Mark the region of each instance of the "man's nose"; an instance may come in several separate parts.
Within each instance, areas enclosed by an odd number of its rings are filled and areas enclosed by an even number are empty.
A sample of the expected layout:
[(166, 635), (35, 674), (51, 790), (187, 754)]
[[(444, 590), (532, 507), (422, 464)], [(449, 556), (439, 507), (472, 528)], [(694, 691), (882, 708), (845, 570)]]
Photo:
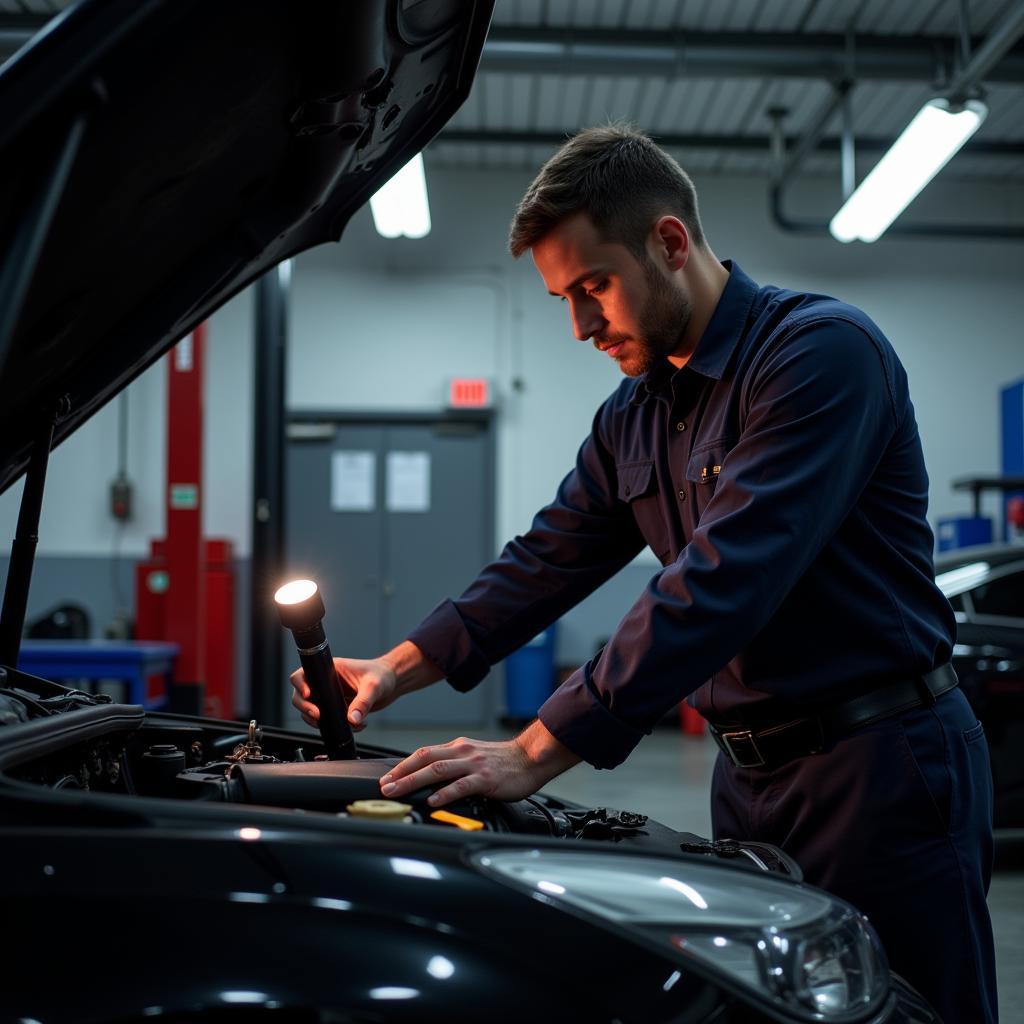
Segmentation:
[(574, 333), (578, 340), (587, 340), (602, 329), (605, 323), (597, 303), (582, 301), (571, 303), (571, 315)]

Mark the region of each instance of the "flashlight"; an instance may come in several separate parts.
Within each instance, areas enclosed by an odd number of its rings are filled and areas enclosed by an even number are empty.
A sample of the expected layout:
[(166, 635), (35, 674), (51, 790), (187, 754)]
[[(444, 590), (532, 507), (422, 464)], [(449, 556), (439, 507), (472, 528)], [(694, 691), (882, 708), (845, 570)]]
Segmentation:
[(331, 652), (322, 625), (325, 608), (316, 583), (311, 580), (297, 580), (280, 587), (274, 595), (282, 625), (292, 631), (313, 703), (319, 708), (319, 728), (330, 760), (356, 759), (354, 738), (347, 717), (347, 704), (338, 681)]

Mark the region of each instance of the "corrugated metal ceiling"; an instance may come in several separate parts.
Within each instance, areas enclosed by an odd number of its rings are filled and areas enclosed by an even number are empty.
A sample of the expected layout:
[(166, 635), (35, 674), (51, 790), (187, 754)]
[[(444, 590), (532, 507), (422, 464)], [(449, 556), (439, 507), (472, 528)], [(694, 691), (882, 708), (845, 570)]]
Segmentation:
[[(958, 5), (950, 0), (803, 0), (498, 0), (493, 23), (499, 25), (649, 29), (675, 29), (717, 31), (776, 31), (841, 32), (854, 16), (858, 32), (915, 35), (927, 34), (948, 35), (958, 30)], [(986, 34), (1011, 4), (1005, 0), (973, 0), (970, 6), (972, 32)]]
[[(625, 119), (656, 135), (698, 136), (691, 146), (670, 148), (692, 170), (771, 176), (774, 165), (766, 142), (773, 126), (767, 112), (774, 107), (785, 108), (784, 130), (791, 139), (802, 135), (833, 91), (827, 78), (789, 77), (784, 74), (731, 77), (724, 67), (712, 76), (687, 71), (684, 49), (678, 65), (667, 74), (662, 63), (648, 73), (631, 66), (629, 74), (604, 71), (600, 59), (583, 69), (578, 61), (567, 62), (564, 73), (539, 64), (538, 71), (490, 69), (487, 50), (472, 93), (447, 130), (427, 150), (428, 161), (438, 165), (535, 168), (556, 148), (558, 138), (585, 126), (613, 119)], [(687, 44), (687, 34), (725, 33), (742, 42), (780, 38), (773, 33), (790, 33), (785, 45), (819, 47), (824, 34), (839, 39), (851, 24), (857, 39), (876, 37), (887, 43), (933, 45), (936, 54), (952, 59), (959, 30), (958, 0), (568, 0), (497, 0), (491, 37), (564, 42), (588, 32), (587, 40), (616, 45), (617, 34), (663, 47)], [(990, 115), (974, 140), (982, 150), (989, 143), (1012, 143), (1001, 156), (964, 150), (943, 172), (945, 176), (968, 179), (1024, 181), (1024, 72), (1017, 79), (984, 85)], [(913, 80), (889, 81), (882, 76), (859, 79), (851, 94), (854, 134), (877, 144), (891, 142), (926, 100), (939, 92), (924, 74)], [(969, 5), (970, 28), (976, 49), (1024, 0), (974, 0)], [(812, 154), (800, 173), (838, 175), (838, 116), (825, 133), (832, 151)], [(877, 150), (858, 153), (858, 170), (864, 174), (877, 159)], [(1024, 49), (1019, 42), (1009, 55), (1015, 69), (1024, 69)]]

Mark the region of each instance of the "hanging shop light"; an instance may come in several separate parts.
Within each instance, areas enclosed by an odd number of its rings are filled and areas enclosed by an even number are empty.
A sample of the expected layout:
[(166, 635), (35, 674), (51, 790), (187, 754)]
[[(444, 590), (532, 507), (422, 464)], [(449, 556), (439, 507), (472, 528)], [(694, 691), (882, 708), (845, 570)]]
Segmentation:
[(430, 232), (431, 224), (422, 156), (418, 153), (370, 198), (370, 204), (375, 226), (378, 233), (387, 238), (407, 237), (412, 238), (422, 238)]
[(987, 115), (987, 107), (982, 101), (972, 99), (956, 104), (939, 97), (927, 102), (871, 172), (849, 197), (830, 223), (830, 232), (843, 243), (859, 239), (865, 242), (874, 242), (978, 129)]

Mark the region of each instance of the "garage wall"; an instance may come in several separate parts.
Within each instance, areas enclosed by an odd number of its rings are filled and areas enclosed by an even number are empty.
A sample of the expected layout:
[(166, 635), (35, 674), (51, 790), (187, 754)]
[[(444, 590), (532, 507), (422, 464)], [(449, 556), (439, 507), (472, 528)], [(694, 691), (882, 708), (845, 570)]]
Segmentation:
[[(565, 472), (598, 404), (620, 379), (612, 363), (572, 338), (565, 308), (545, 292), (528, 257), (516, 264), (504, 253), (508, 221), (530, 173), (457, 171), (433, 168), (427, 164), (435, 231), (425, 240), (384, 241), (375, 234), (367, 211), (356, 215), (342, 243), (299, 256), (294, 267), (288, 390), (290, 407), (398, 410), (438, 408), (445, 379), (453, 374), (492, 377), (499, 395), (497, 538), (523, 530)], [(864, 307), (889, 335), (908, 368), (932, 480), (931, 515), (967, 511), (970, 499), (948, 487), (952, 476), (998, 471), (998, 387), (1024, 374), (1024, 338), (1013, 301), (1024, 269), (1024, 245), (887, 239), (868, 247), (783, 235), (768, 223), (763, 181), (698, 178), (705, 225), (717, 255), (735, 258), (757, 280), (830, 292)], [(122, 528), (107, 517), (107, 488), (116, 468), (116, 401), (53, 454), (41, 529), (41, 574), (48, 558), (71, 556), (97, 559), (97, 579), (105, 579), (115, 545), (128, 560), (143, 555), (149, 539), (163, 530), (165, 369), (159, 364), (128, 389), (131, 432), (128, 470), (136, 486), (136, 519)], [(243, 293), (212, 319), (208, 352), (205, 521), (208, 534), (233, 538), (242, 560), (249, 553), (252, 299)], [(610, 628), (642, 585), (647, 569), (637, 566), (568, 618), (559, 657), (578, 661)], [(935, 186), (925, 198), (939, 215), (1024, 221), (1024, 190), (952, 185)], [(21, 486), (0, 497), (0, 537), (13, 537)], [(833, 186), (801, 187), (798, 202), (833, 207)]]

